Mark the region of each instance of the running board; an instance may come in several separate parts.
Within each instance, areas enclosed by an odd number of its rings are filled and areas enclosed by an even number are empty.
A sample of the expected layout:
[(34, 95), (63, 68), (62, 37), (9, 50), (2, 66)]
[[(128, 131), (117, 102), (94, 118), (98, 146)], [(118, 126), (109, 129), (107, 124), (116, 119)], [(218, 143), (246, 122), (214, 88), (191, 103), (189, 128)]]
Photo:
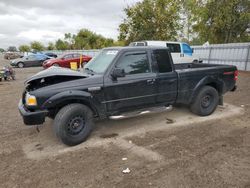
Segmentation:
[(157, 107), (145, 109), (132, 112), (130, 112), (118, 115), (113, 116), (109, 116), (109, 119), (115, 120), (129, 118), (138, 116), (148, 114), (163, 112), (170, 111), (172, 110), (172, 106), (170, 105), (171, 106), (163, 107)]

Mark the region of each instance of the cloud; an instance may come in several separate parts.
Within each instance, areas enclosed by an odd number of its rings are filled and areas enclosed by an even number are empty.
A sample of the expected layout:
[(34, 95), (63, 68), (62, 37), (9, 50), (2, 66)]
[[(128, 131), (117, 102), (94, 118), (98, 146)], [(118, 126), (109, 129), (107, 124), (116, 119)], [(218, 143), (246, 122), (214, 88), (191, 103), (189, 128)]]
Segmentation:
[(81, 0), (73, 0), (69, 1), (65, 0), (28, 0), (24, 1), (16, 0), (5, 0), (0, 2), (0, 47), (6, 48), (11, 45), (19, 46), (20, 44), (29, 43), (34, 40), (38, 40), (46, 44), (50, 41), (54, 42), (58, 38), (63, 37), (65, 33), (72, 32), (70, 33), (75, 33), (82, 28), (86, 28), (104, 36), (116, 39), (118, 35), (118, 27), (124, 16), (123, 10), (128, 4), (131, 5), (141, 0), (97, 0), (93, 1)]

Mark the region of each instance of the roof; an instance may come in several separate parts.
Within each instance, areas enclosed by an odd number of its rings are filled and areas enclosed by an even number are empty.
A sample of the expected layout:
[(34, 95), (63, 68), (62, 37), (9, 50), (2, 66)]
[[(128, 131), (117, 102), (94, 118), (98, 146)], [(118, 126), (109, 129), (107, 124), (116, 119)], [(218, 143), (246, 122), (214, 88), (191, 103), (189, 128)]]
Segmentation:
[(177, 44), (184, 43), (186, 42), (174, 41), (170, 41), (156, 40), (144, 40), (140, 41), (135, 41), (130, 43), (139, 42), (155, 43), (168, 43)]
[(127, 50), (142, 49), (146, 49), (144, 50), (151, 49), (168, 49), (167, 47), (155, 46), (126, 46), (124, 47), (112, 47), (104, 48), (104, 50), (119, 50), (119, 51), (123, 50)]

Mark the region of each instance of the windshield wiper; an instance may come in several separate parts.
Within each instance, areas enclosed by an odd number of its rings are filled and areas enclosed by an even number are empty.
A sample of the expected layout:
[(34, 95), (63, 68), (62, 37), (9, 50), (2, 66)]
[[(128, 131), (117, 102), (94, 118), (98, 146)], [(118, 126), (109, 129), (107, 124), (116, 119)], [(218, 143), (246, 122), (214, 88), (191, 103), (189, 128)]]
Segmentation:
[(84, 68), (85, 71), (86, 69), (89, 73), (94, 74), (95, 73), (92, 69), (88, 68)]

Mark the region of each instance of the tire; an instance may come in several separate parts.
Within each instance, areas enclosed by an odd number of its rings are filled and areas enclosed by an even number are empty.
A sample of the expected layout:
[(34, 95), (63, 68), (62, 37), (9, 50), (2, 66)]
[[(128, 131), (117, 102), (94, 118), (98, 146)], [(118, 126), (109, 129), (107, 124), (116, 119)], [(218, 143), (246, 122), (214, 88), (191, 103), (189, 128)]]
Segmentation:
[(62, 108), (57, 114), (54, 120), (53, 128), (56, 135), (63, 143), (69, 146), (73, 146), (81, 143), (85, 141), (90, 134), (94, 125), (93, 120), (93, 114), (90, 108), (82, 104), (74, 103), (75, 104), (70, 104)]
[(219, 102), (219, 96), (218, 91), (214, 88), (210, 86), (204, 86), (199, 92), (196, 96), (193, 102), (190, 106), (190, 110), (194, 113), (200, 116), (207, 116), (213, 113), (216, 109)]
[(24, 67), (24, 63), (20, 62), (17, 64), (18, 68), (23, 68)]
[(193, 63), (199, 63), (199, 61), (197, 60), (193, 60), (192, 64)]

